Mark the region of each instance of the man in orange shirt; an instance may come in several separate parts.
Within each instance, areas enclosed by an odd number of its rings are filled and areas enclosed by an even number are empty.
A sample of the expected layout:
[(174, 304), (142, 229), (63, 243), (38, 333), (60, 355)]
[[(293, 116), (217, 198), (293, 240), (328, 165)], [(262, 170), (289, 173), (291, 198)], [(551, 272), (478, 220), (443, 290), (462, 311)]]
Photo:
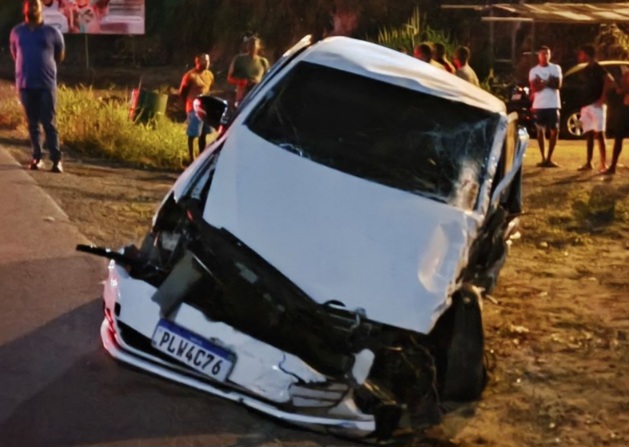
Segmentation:
[(207, 134), (212, 132), (211, 127), (200, 118), (196, 113), (194, 109), (194, 99), (200, 95), (209, 93), (214, 81), (214, 74), (209, 70), (210, 64), (210, 58), (208, 54), (198, 54), (195, 59), (195, 68), (185, 73), (182, 79), (179, 94), (184, 102), (187, 115), (187, 131), (189, 156), (190, 164), (194, 159), (194, 139), (198, 137), (199, 154), (203, 151), (206, 145), (206, 138)]

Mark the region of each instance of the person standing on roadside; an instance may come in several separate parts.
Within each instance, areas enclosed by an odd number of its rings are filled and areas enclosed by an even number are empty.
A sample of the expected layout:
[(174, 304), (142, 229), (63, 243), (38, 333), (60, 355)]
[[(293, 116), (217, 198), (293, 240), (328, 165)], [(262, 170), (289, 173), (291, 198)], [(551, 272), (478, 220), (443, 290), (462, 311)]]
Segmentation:
[(579, 48), (578, 57), (579, 62), (587, 64), (581, 72), (581, 122), (586, 138), (587, 159), (585, 164), (578, 169), (580, 171), (593, 170), (592, 164), (594, 140), (598, 141), (600, 156), (600, 164), (599, 171), (603, 172), (606, 168), (606, 157), (605, 136), (607, 112), (606, 100), (608, 91), (613, 82), (613, 78), (608, 74), (596, 60), (596, 50), (593, 45), (587, 44)]
[[(529, 75), (530, 88), (533, 93), (533, 101), (532, 108), (537, 132), (537, 138), (542, 160), (537, 166), (551, 168), (560, 166), (551, 159), (557, 142), (561, 104), (559, 91), (562, 83), (562, 71), (560, 66), (550, 62), (551, 54), (550, 48), (542, 45), (537, 51), (538, 64), (530, 70)], [(548, 154), (545, 153), (545, 134), (547, 128), (549, 131)]]
[(64, 60), (65, 48), (63, 36), (57, 28), (43, 23), (43, 10), (41, 0), (24, 0), (23, 4), (24, 22), (14, 27), (10, 34), (10, 50), (15, 63), (15, 71), (16, 87), (27, 118), (29, 134), (32, 146), (32, 160), (29, 169), (36, 170), (43, 167), (40, 133), (40, 123), (44, 129), (47, 147), (53, 164), (51, 171), (57, 173), (63, 172), (61, 161), (62, 154), (60, 149), (58, 133), (55, 122), (56, 110), (57, 64)]
[(446, 55), (446, 48), (442, 43), (438, 42), (434, 44), (433, 53), (433, 59), (444, 67), (447, 72), (454, 74), (455, 70), (454, 66), (448, 59)]
[(629, 69), (623, 73), (623, 74), (619, 84), (615, 86), (616, 93), (622, 96), (622, 103), (615, 117), (614, 138), (614, 142), (611, 165), (602, 173), (605, 175), (611, 175), (615, 174), (618, 161), (622, 149), (624, 137), (625, 138), (629, 137)]
[(433, 50), (431, 46), (427, 43), (423, 43), (416, 46), (413, 53), (414, 57), (420, 60), (443, 70), (446, 70), (444, 66), (432, 58)]
[(469, 66), (470, 54), (470, 49), (464, 46), (459, 46), (455, 52), (453, 60), (455, 65), (456, 69), (454, 74), (460, 78), (465, 80), (479, 88), (480, 84), (477, 76), (473, 69)]
[(195, 67), (184, 74), (182, 78), (180, 87), (179, 94), (185, 104), (185, 108), (187, 116), (187, 128), (189, 159), (190, 164), (194, 159), (194, 140), (198, 138), (199, 155), (205, 149), (207, 134), (212, 132), (212, 128), (198, 116), (194, 109), (194, 100), (200, 95), (209, 93), (214, 81), (214, 74), (209, 70), (210, 64), (210, 56), (206, 53), (195, 56)]
[(258, 84), (260, 83), (263, 77), (269, 69), (269, 61), (264, 57), (259, 55), (261, 44), (259, 37), (251, 36), (246, 43), (247, 47), (247, 52), (235, 56), (229, 67), (227, 79), (230, 84), (236, 85), (235, 108), (239, 105), (249, 91)]

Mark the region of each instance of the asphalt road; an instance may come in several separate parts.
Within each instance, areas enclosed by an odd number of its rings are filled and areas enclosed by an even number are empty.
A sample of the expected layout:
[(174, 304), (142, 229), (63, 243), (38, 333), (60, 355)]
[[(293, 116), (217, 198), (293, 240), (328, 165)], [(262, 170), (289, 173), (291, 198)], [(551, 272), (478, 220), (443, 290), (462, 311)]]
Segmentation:
[[(102, 317), (101, 282), (105, 275), (105, 263), (99, 259), (74, 252), (75, 244), (87, 242), (67, 216), (23, 168), (0, 146), (0, 447), (72, 446), (76, 445), (243, 446), (296, 446), (351, 445), (338, 439), (281, 426), (263, 416), (236, 405), (124, 366), (111, 359), (100, 345), (99, 328)], [(37, 175), (56, 175), (44, 172)]]

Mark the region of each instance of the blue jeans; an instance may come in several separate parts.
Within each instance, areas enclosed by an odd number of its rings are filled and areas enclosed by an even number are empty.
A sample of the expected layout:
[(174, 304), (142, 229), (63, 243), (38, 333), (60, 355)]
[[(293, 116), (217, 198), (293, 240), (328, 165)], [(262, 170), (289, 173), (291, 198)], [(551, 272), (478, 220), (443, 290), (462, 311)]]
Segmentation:
[(55, 125), (56, 107), (56, 91), (51, 89), (20, 89), (20, 96), (21, 102), (24, 108), (28, 123), (28, 129), (31, 142), (34, 160), (41, 160), (42, 154), (40, 124), (44, 127), (47, 148), (50, 154), (50, 158), (53, 163), (60, 161), (62, 154), (60, 150), (58, 133)]
[(187, 128), (186, 132), (188, 137), (195, 138), (212, 133), (212, 128), (199, 117), (194, 110), (187, 113)]

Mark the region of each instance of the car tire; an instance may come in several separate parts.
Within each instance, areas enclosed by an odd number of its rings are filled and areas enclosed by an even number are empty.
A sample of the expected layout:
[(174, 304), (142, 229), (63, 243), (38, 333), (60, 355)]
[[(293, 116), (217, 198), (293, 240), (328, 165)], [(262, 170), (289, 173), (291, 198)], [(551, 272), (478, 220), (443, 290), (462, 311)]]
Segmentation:
[(561, 124), (561, 128), (560, 132), (562, 138), (567, 139), (579, 139), (583, 138), (583, 130), (580, 119), (580, 110), (574, 110), (569, 112), (562, 115)]
[(481, 394), (487, 382), (487, 374), (484, 350), (484, 337), (479, 293), (471, 286), (464, 286), (453, 298), (454, 315), (451, 340), (447, 352), (447, 363), (441, 395), (442, 400), (447, 401), (463, 402), (477, 399)]

